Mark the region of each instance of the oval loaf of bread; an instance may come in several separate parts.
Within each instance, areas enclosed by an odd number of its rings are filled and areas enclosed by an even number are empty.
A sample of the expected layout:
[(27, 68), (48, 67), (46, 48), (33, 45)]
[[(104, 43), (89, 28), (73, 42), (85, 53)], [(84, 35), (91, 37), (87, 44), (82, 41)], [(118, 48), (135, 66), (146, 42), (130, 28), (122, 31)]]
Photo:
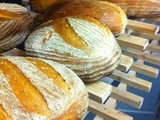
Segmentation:
[(127, 18), (125, 13), (121, 8), (114, 4), (104, 1), (86, 0), (74, 0), (70, 2), (67, 2), (58, 6), (56, 6), (52, 7), (48, 12), (47, 11), (44, 18), (48, 20), (54, 20), (58, 18), (73, 16), (88, 16), (93, 17), (98, 19), (102, 22), (110, 29), (113, 34), (118, 34), (124, 32), (124, 30), (127, 24)]
[(88, 105), (88, 94), (86, 90), (85, 86), (81, 80), (74, 72), (67, 68), (59, 64), (52, 61), (42, 59), (27, 57), (0, 57), (0, 120), (59, 120), (78, 120), (82, 119), (87, 109)]
[(84, 17), (71, 17), (63, 18), (48, 22), (42, 25), (33, 32), (28, 38), (25, 43), (25, 49), (28, 55), (34, 56), (51, 59), (60, 63), (61, 63), (70, 68), (86, 82), (96, 81), (100, 78), (108, 75), (112, 73), (115, 69), (119, 63), (119, 61), (121, 54), (121, 50), (115, 39), (113, 35), (110, 31), (104, 24), (97, 20), (93, 18), (82, 16)]
[(128, 16), (143, 17), (155, 17), (160, 16), (160, 0), (103, 0), (106, 1), (112, 2), (114, 3), (121, 7), (126, 13)]
[(16, 4), (0, 3), (0, 53), (10, 49), (16, 46), (22, 42), (25, 39), (29, 32), (32, 25), (33, 19), (29, 12), (28, 13), (27, 9), (22, 6)]

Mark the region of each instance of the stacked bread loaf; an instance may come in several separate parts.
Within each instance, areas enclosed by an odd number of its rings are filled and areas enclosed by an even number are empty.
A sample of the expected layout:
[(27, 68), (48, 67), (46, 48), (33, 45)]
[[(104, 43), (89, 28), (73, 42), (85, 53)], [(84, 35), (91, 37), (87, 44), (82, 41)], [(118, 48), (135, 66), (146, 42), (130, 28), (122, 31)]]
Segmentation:
[(30, 1), (32, 9), (41, 13), (45, 13), (45, 17), (46, 21), (49, 20), (53, 20), (64, 17), (75, 16), (88, 16), (93, 17), (98, 19), (102, 22), (106, 24), (107, 27), (111, 30), (113, 34), (118, 34), (123, 32), (126, 26), (127, 22), (126, 14), (124, 12), (121, 8), (116, 5), (105, 1), (87, 0), (58, 0), (60, 1), (54, 0), (40, 0), (42, 2), (39, 2), (39, 0), (32, 0)]
[(27, 9), (19, 5), (15, 4), (0, 3), (0, 52), (3, 52), (16, 46), (22, 42), (26, 37), (27, 36), (32, 25), (33, 19), (29, 12), (28, 13)]
[(32, 58), (26, 57), (27, 58), (19, 57), (0, 57), (0, 120), (46, 120), (78, 120), (82, 119), (87, 109), (88, 103), (88, 95), (85, 87), (83, 83), (77, 75), (67, 68), (59, 64), (52, 61), (41, 59)]
[[(45, 20), (46, 22), (38, 27), (30, 34), (25, 42), (25, 48), (27, 55), (39, 57), (41, 58), (26, 57), (0, 57), (0, 119), (5, 120), (3, 119), (38, 120), (46, 120), (50, 119), (59, 120), (78, 120), (82, 119), (87, 109), (88, 103), (88, 95), (85, 86), (81, 80), (81, 79), (85, 82), (91, 82), (99, 80), (101, 77), (110, 75), (115, 70), (119, 63), (121, 55), (121, 50), (111, 31), (115, 34), (123, 32), (127, 23), (127, 19), (125, 14), (121, 8), (113, 4), (104, 1), (80, 0), (69, 2), (71, 0), (63, 0), (59, 1), (55, 0), (41, 0), (36, 2), (36, 0), (30, 0), (33, 9), (45, 13)], [(0, 53), (14, 47), (24, 40), (29, 32), (33, 20), (27, 9), (21, 6), (13, 4), (0, 4), (0, 28)], [(50, 59), (50, 60), (41, 59), (43, 58)], [(58, 63), (64, 64), (62, 66)], [(67, 68), (73, 69), (71, 71)], [(46, 10), (50, 10), (47, 13)]]
[(120, 48), (115, 39), (113, 35), (110, 31), (104, 24), (97, 20), (93, 18), (87, 17), (65, 17), (67, 18), (56, 19), (58, 20), (48, 22), (42, 25), (33, 32), (28, 38), (25, 43), (25, 49), (28, 54), (29, 55), (46, 58), (51, 59), (60, 63), (61, 63), (70, 68), (86, 82), (96, 81), (100, 78), (108, 75), (112, 73), (118, 65), (121, 54)]
[(143, 17), (155, 17), (160, 16), (160, 0), (103, 0), (106, 1), (112, 2), (114, 3), (121, 7), (127, 14), (128, 16)]

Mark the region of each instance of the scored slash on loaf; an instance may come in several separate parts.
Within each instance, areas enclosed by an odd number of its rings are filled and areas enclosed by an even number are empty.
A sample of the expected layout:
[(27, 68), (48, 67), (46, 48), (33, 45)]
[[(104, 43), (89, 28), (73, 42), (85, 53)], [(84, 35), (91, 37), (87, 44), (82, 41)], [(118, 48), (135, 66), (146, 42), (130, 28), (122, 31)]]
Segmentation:
[(46, 119), (57, 120), (71, 120), (82, 119), (87, 109), (88, 103), (88, 95), (85, 86), (78, 76), (73, 72), (67, 68), (59, 64), (52, 61), (42, 59), (26, 57), (25, 58), (21, 57), (0, 57), (0, 115), (0, 120), (4, 119), (11, 120), (9, 119), (18, 120), (38, 120), (36, 119), (43, 120), (48, 120)]
[(37, 28), (28, 38), (25, 43), (25, 49), (28, 55), (40, 57), (50, 59), (61, 63), (70, 68), (86, 82), (96, 81), (100, 78), (111, 74), (119, 64), (119, 60), (121, 56), (121, 50), (115, 39), (113, 35), (107, 27), (99, 21), (93, 18), (87, 17), (66, 17), (68, 18), (63, 18), (52, 21), (45, 23)]
[(15, 47), (21, 43), (27, 36), (29, 33), (30, 29), (32, 25), (33, 19), (29, 12), (28, 13), (27, 9), (22, 6), (16, 4), (0, 3), (0, 53), (8, 50)]
[(53, 6), (45, 13), (45, 17), (43, 17), (47, 20), (53, 20), (64, 17), (75, 16), (88, 16), (93, 17), (99, 20), (105, 24), (111, 31), (112, 33), (116, 35), (121, 33), (125, 31), (124, 30), (127, 24), (127, 18), (125, 12), (118, 6), (112, 3), (104, 1), (88, 0), (73, 0), (69, 2), (67, 2), (58, 6)]

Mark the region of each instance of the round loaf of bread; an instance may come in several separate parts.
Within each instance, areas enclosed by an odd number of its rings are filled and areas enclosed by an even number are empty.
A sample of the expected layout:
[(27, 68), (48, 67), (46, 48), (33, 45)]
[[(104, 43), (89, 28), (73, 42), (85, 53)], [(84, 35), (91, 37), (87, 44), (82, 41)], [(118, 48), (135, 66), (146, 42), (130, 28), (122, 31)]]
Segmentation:
[(86, 82), (96, 81), (100, 78), (104, 76), (110, 75), (115, 69), (119, 63), (119, 60), (121, 56), (121, 50), (115, 39), (113, 35), (110, 31), (104, 24), (97, 20), (93, 18), (82, 16), (84, 17), (70, 17), (58, 19), (54, 21), (47, 22), (40, 26), (34, 31), (30, 35), (27, 39), (25, 43), (25, 49), (28, 55), (34, 56), (51, 59), (65, 65), (70, 68)]
[(16, 46), (22, 42), (25, 39), (29, 32), (32, 25), (33, 19), (29, 12), (28, 13), (27, 9), (22, 6), (15, 4), (4, 3), (0, 3), (0, 53), (10, 49)]
[(143, 17), (155, 17), (160, 16), (160, 0), (105, 0), (103, 1), (108, 1), (116, 4), (122, 8), (126, 13), (128, 16)]
[(88, 105), (88, 94), (86, 90), (85, 86), (81, 80), (74, 72), (60, 64), (47, 60), (28, 57), (24, 58), (25, 57), (0, 57), (0, 120), (12, 120), (10, 119), (17, 120), (78, 120), (82, 119), (87, 109)]
[(54, 20), (58, 18), (73, 16), (88, 16), (93, 17), (98, 19), (102, 22), (110, 29), (113, 34), (119, 34), (123, 32), (127, 24), (127, 18), (125, 13), (121, 8), (114, 4), (104, 1), (86, 0), (74, 0), (70, 2), (67, 2), (58, 6), (54, 7), (53, 7), (47, 12), (46, 13), (44, 18), (48, 20)]

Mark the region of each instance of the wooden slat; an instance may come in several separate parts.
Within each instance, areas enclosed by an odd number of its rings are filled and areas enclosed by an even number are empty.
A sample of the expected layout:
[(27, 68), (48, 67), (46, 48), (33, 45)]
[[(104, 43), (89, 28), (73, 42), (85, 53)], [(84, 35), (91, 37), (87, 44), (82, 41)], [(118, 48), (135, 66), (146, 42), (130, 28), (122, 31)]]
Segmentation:
[(16, 48), (13, 49), (6, 52), (0, 54), (2, 55), (15, 56), (26, 56), (26, 53), (23, 51)]
[(131, 70), (133, 70), (139, 73), (141, 73), (148, 76), (152, 77), (157, 78), (157, 77), (159, 73), (159, 69), (156, 69), (156, 68), (145, 65), (138, 62), (134, 62), (132, 66), (131, 65)]
[[(110, 97), (105, 104), (107, 108), (116, 108), (117, 104), (117, 100), (111, 97)], [(120, 83), (117, 88), (117, 89), (127, 91), (127, 85), (122, 83)]]
[(156, 56), (148, 53), (142, 52), (136, 50), (125, 48), (126, 49), (121, 48), (123, 49), (123, 54), (130, 56), (134, 58), (137, 58), (144, 61), (158, 65), (160, 65), (160, 56)]
[(158, 29), (159, 31), (159, 26), (151, 24), (141, 22), (132, 20), (128, 20), (127, 28), (130, 29), (134, 30), (138, 32), (141, 32), (153, 34), (157, 33)]
[(149, 92), (152, 86), (152, 83), (145, 80), (141, 79), (137, 77), (131, 76), (127, 74), (117, 70), (116, 70), (112, 73), (111, 77), (116, 80), (123, 83), (136, 88), (144, 91)]
[[(111, 97), (110, 97), (104, 105), (109, 109), (115, 109), (117, 105), (118, 101), (115, 99)], [(117, 88), (123, 90), (127, 90), (127, 85), (122, 83), (120, 83)], [(97, 116), (93, 119), (96, 120), (104, 120), (104, 119), (98, 116)], [(106, 118), (106, 120), (107, 120), (107, 119)]]
[(86, 85), (87, 89), (88, 90), (90, 99), (91, 99), (100, 103), (104, 103), (104, 101), (108, 98), (111, 93), (112, 89), (112, 86), (104, 82), (99, 81), (97, 82), (96, 82), (89, 84)]
[(139, 37), (144, 38), (151, 40), (158, 40), (156, 41), (160, 40), (160, 34), (150, 34), (146, 33), (136, 32), (137, 33), (133, 33), (130, 35), (135, 35)]
[(137, 108), (141, 108), (144, 98), (141, 97), (131, 93), (124, 90), (116, 89), (118, 88), (113, 87), (111, 95), (110, 94), (111, 97), (116, 99), (122, 102), (127, 103), (127, 104)]
[(127, 72), (130, 68), (133, 62), (133, 58), (130, 57), (125, 55), (122, 55), (121, 60), (120, 58), (120, 63), (117, 69), (123, 71), (123, 72)]
[(110, 120), (133, 120), (133, 118), (132, 117), (118, 111), (114, 109), (107, 109), (106, 106), (105, 106), (102, 104), (100, 104), (92, 100), (89, 100), (89, 106), (88, 110), (93, 113), (105, 119)]
[(148, 45), (149, 44), (149, 40), (147, 39), (142, 38), (134, 36), (123, 34), (121, 35), (120, 36), (116, 38), (118, 42), (120, 45), (120, 46), (124, 47), (123, 46), (135, 49), (142, 51), (144, 51)]

